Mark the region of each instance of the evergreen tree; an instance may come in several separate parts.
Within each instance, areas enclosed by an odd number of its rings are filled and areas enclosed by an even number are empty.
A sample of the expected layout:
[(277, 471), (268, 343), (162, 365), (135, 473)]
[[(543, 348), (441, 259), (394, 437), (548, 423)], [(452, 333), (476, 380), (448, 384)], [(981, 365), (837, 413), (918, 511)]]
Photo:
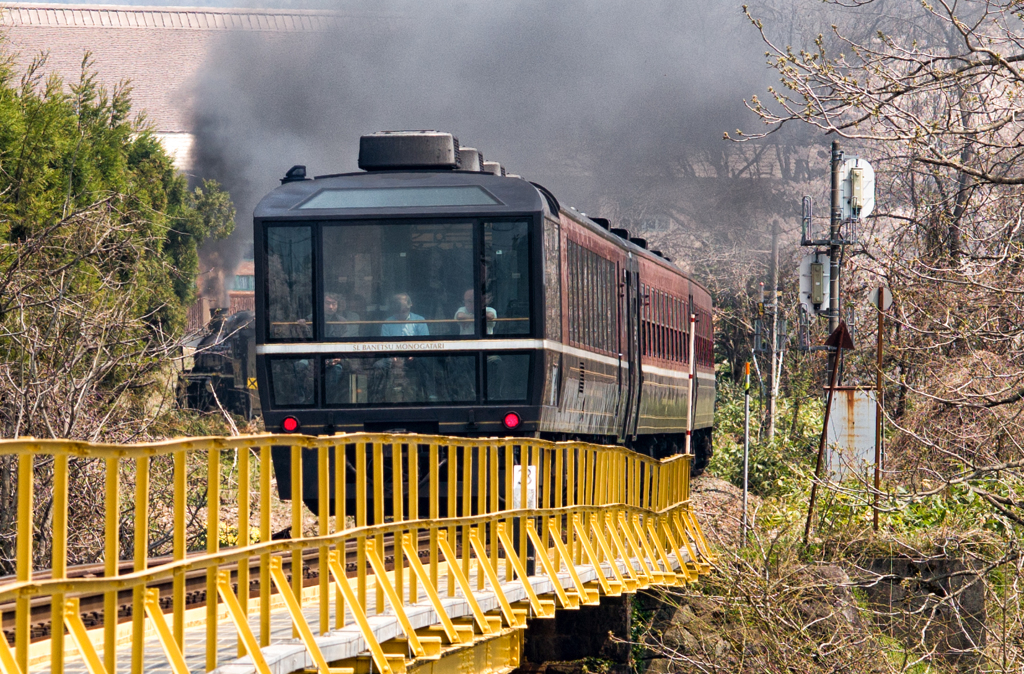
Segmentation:
[(19, 79), (9, 58), (0, 63), (0, 432), (5, 438), (26, 435), (91, 439), (128, 437), (144, 428), (160, 398), (152, 388), (174, 352), (175, 340), (183, 331), (187, 307), (195, 300), (199, 245), (209, 237), (223, 238), (233, 230), (235, 210), (228, 195), (210, 180), (190, 190), (186, 177), (177, 172), (143, 116), (132, 114), (130, 88), (125, 82), (109, 91), (100, 85), (87, 57), (83, 60), (80, 79), (69, 85), (53, 74), (44, 78), (45, 56), (37, 58)]

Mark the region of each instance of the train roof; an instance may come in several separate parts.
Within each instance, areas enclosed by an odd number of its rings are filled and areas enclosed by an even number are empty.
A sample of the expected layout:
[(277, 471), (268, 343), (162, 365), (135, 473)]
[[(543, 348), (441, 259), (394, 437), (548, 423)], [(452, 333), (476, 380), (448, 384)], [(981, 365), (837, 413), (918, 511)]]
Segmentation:
[(478, 172), (454, 171), (375, 171), (324, 176), (287, 182), (266, 195), (255, 208), (254, 216), (259, 219), (362, 218), (385, 216), (441, 216), (494, 217), (545, 211), (547, 204), (537, 188), (525, 180)]
[(582, 213), (561, 206), (550, 191), (520, 178), (497, 175), (491, 173), (453, 170), (406, 170), (402, 171), (371, 171), (319, 176), (312, 179), (297, 179), (286, 182), (266, 195), (255, 208), (254, 217), (261, 220), (366, 219), (384, 216), (401, 217), (499, 217), (541, 212), (553, 217), (558, 212), (589, 230), (638, 256), (678, 273), (706, 290), (690, 273), (668, 260), (610, 231)]

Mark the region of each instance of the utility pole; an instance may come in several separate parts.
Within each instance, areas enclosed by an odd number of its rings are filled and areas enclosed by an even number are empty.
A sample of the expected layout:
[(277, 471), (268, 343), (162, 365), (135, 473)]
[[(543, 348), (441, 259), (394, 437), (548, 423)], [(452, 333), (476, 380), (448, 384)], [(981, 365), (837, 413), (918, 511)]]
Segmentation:
[(869, 300), (877, 309), (876, 383), (875, 451), (874, 466), (873, 529), (878, 532), (879, 524), (879, 501), (882, 458), (883, 385), (882, 367), (883, 363), (883, 348), (884, 320), (885, 314), (892, 302), (891, 292), (883, 285), (879, 285), (878, 289), (873, 291)]
[(749, 424), (750, 418), (750, 362), (747, 361), (744, 368), (745, 375), (744, 394), (744, 433), (743, 456), (743, 481), (742, 504), (742, 521), (741, 525), (742, 535), (741, 545), (745, 546), (747, 542), (748, 520), (748, 491), (750, 432)]
[(779, 338), (778, 329), (778, 288), (779, 284), (778, 271), (778, 241), (779, 229), (777, 220), (772, 220), (770, 274), (771, 308), (769, 318), (769, 349), (770, 361), (767, 400), (768, 426), (768, 440), (773, 441), (775, 432), (776, 404), (779, 375), (776, 364)]
[[(830, 208), (830, 230), (829, 245), (830, 267), (829, 328), (830, 335), (838, 328), (840, 320), (840, 258), (841, 254), (840, 235), (840, 230), (842, 219), (842, 208), (840, 198), (840, 177), (843, 157), (838, 140), (833, 140), (831, 148), (831, 185)], [(834, 351), (829, 354), (829, 370), (831, 370), (838, 351)]]

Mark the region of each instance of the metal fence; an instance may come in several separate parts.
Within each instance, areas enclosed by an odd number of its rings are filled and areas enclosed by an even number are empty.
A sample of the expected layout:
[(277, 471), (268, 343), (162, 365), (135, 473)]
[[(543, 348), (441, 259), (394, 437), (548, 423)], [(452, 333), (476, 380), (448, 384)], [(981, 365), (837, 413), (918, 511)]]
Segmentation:
[[(173, 672), (185, 672), (186, 574), (205, 571), (206, 614), (205, 669), (217, 668), (217, 611), (226, 606), (239, 640), (238, 652), (251, 654), (258, 671), (269, 671), (259, 649), (270, 643), (271, 602), (283, 603), (318, 669), (327, 674), (327, 665), (313, 635), (344, 626), (346, 615), (358, 625), (378, 671), (394, 672), (396, 658), (436, 657), (441, 642), (458, 644), (474, 638), (447, 618), (440, 595), (462, 595), (470, 603), (477, 635), (494, 634), (502, 618), (512, 628), (525, 624), (524, 611), (504, 600), (501, 584), (521, 580), (532, 615), (550, 615), (556, 606), (569, 607), (650, 585), (688, 582), (707, 570), (712, 555), (689, 506), (689, 456), (678, 456), (660, 461), (616, 447), (522, 439), (474, 439), (434, 436), (357, 434), (319, 437), (283, 435), (188, 439), (129, 446), (26, 439), (0, 442), (0, 455), (17, 455), (17, 576), (0, 581), (0, 605), (15, 605), (14, 651), (0, 638), (0, 667), (9, 672), (29, 671), (31, 608), (49, 601), (52, 626), (48, 655), (51, 672), (62, 673), (68, 638), (92, 672), (115, 672), (119, 634), (118, 593), (131, 592), (131, 672), (142, 672), (147, 623), (156, 632)], [(95, 459), (105, 463), (104, 574), (68, 579), (69, 463)], [(152, 568), (146, 552), (152, 527), (150, 462), (173, 461), (173, 555)], [(33, 572), (34, 496), (40, 457), (52, 459), (52, 556), (48, 574)], [(303, 535), (304, 506), (300, 498), (290, 499), (290, 534), (279, 540), (272, 531), (273, 454), (290, 462), (289, 490), (316, 500), (316, 535)], [(386, 653), (371, 631), (367, 618), (385, 611), (385, 599), (402, 624), (410, 653)], [(186, 550), (186, 500), (206, 490), (205, 550)], [(402, 608), (423, 601), (424, 593), (440, 619), (440, 640), (417, 636)], [(303, 616), (303, 567), (316, 563), (319, 619), (311, 626)], [(89, 632), (81, 618), (79, 600), (103, 595), (103, 628)], [(555, 581), (552, 599), (540, 598), (526, 579), (539, 573), (553, 578), (567, 570), (573, 579), (567, 588)], [(487, 585), (502, 604), (498, 621), (484, 614), (472, 596)], [(121, 537), (133, 536), (134, 561), (130, 573), (118, 572)], [(234, 548), (221, 545), (223, 512), (237, 520), (238, 539)], [(581, 581), (575, 569), (582, 563), (598, 569), (596, 584)], [(205, 461), (204, 485), (189, 477), (188, 466)], [(251, 602), (258, 602), (260, 621), (256, 635), (247, 620)], [(125, 466), (134, 470), (135, 484), (130, 494), (119, 478)], [(128, 507), (134, 511), (126, 534), (120, 514)], [(392, 552), (385, 560), (385, 538)]]

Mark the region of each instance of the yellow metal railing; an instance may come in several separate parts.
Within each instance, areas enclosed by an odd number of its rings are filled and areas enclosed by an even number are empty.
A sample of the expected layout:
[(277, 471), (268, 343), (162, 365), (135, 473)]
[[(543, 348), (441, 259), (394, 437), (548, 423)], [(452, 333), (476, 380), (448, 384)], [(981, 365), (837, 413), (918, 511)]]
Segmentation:
[[(49, 600), (52, 624), (48, 662), (51, 671), (62, 674), (68, 635), (92, 674), (117, 670), (117, 649), (127, 638), (116, 620), (105, 620), (101, 632), (88, 633), (79, 614), (79, 598), (104, 596), (104, 616), (118, 615), (118, 592), (132, 592), (131, 624), (127, 627), (132, 673), (142, 672), (147, 626), (157, 635), (173, 672), (186, 672), (186, 574), (206, 572), (205, 661), (207, 672), (217, 667), (218, 612), (226, 606), (232, 627), (238, 632), (238, 653), (251, 655), (258, 671), (270, 671), (258, 647), (270, 644), (272, 606), (285, 605), (295, 630), (322, 674), (329, 668), (314, 636), (345, 626), (346, 612), (358, 626), (378, 672), (403, 670), (407, 659), (438, 657), (443, 644), (461, 644), (524, 625), (527, 610), (537, 617), (550, 616), (556, 607), (570, 608), (649, 585), (689, 582), (708, 569), (712, 556), (689, 505), (689, 456), (658, 460), (620, 448), (573, 442), (556, 443), (521, 438), (491, 439), (372, 434), (317, 437), (285, 435), (187, 439), (131, 446), (27, 439), (0, 442), (0, 455), (18, 456), (17, 566), (15, 579), (0, 583), (0, 606), (15, 604), (14, 651), (0, 638), (0, 669), (25, 674), (30, 666), (31, 604)], [(69, 461), (98, 460), (105, 462), (104, 576), (68, 579)], [(150, 569), (147, 554), (152, 523), (150, 465), (153, 460), (173, 461), (172, 558)], [(48, 578), (33, 578), (35, 464), (41, 456), (53, 458), (52, 556)], [(291, 461), (290, 537), (282, 541), (272, 538), (272, 446), (288, 453)], [(397, 655), (377, 642), (367, 618), (385, 612), (385, 599), (401, 624), (409, 652)], [(186, 502), (197, 488), (206, 488), (205, 550), (186, 551)], [(334, 498), (319, 498), (315, 536), (304, 536), (303, 484), (302, 462), (316, 461), (316, 494)], [(316, 551), (318, 619), (310, 626), (303, 616), (305, 551)], [(440, 638), (422, 635), (412, 626), (403, 607), (421, 602), (424, 593), (438, 616)], [(131, 498), (134, 563), (131, 572), (118, 575), (122, 508)], [(453, 623), (443, 608), (442, 594), (464, 596), (473, 612), (471, 625)], [(258, 638), (250, 628), (250, 564), (258, 558)], [(224, 511), (237, 512), (237, 547), (220, 547)], [(472, 594), (487, 587), (497, 595), (500, 612), (488, 616)], [(553, 579), (553, 597), (539, 597), (526, 575), (530, 572)], [(518, 581), (526, 594), (525, 606), (510, 603), (501, 584)], [(126, 494), (119, 477), (125, 467), (135, 470), (134, 493)], [(189, 478), (188, 467), (201, 460), (207, 465), (202, 485)], [(596, 568), (596, 583), (580, 580), (579, 565)], [(355, 578), (347, 578), (346, 557), (355, 557)], [(385, 539), (392, 547), (391, 572), (385, 566)], [(168, 616), (160, 603), (160, 588), (172, 607)], [(566, 587), (556, 576), (565, 570), (573, 580)], [(258, 542), (250, 544), (250, 529), (258, 523)], [(225, 452), (237, 457), (228, 468)], [(290, 561), (290, 582), (283, 568)]]

